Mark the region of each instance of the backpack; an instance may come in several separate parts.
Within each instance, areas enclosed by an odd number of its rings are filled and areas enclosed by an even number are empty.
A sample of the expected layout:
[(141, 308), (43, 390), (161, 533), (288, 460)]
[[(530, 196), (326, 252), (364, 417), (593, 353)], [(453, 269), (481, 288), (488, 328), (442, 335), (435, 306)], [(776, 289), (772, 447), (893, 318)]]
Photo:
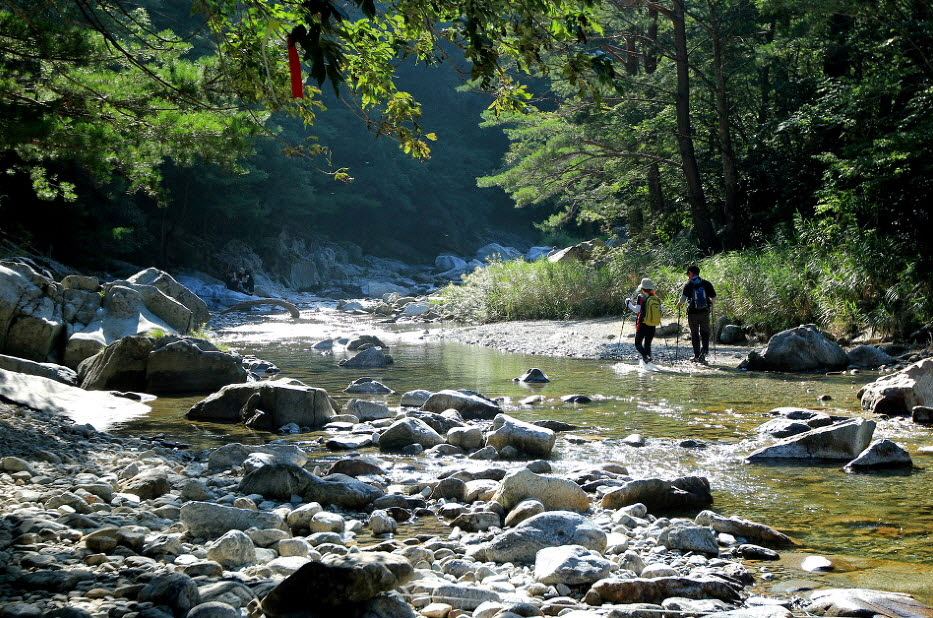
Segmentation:
[(692, 297), (690, 301), (690, 308), (692, 309), (701, 310), (709, 308), (709, 301), (706, 288), (702, 279), (698, 278), (692, 283), (693, 287)]
[(656, 296), (646, 296), (646, 298), (643, 309), (644, 313), (642, 324), (649, 326), (659, 326), (661, 323), (661, 300)]

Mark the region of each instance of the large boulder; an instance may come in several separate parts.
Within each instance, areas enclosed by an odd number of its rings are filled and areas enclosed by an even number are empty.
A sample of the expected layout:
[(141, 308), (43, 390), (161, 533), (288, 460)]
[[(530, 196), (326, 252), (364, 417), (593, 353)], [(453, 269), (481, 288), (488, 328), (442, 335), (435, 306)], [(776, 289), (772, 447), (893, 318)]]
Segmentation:
[(547, 259), (551, 262), (555, 263), (570, 262), (586, 262), (592, 259), (594, 253), (597, 249), (605, 247), (605, 242), (598, 238), (589, 241), (585, 241), (573, 246), (565, 248), (549, 255)]
[(564, 584), (569, 586), (593, 583), (608, 576), (613, 564), (598, 553), (579, 545), (568, 545), (559, 547), (545, 548), (537, 553), (535, 561), (534, 577), (539, 582), (546, 585)]
[(0, 354), (0, 369), (20, 373), (42, 377), (66, 384), (72, 386), (77, 386), (78, 380), (76, 372), (69, 368), (64, 366), (51, 363), (41, 363), (20, 358)]
[(881, 439), (873, 442), (855, 459), (848, 463), (845, 467), (846, 472), (865, 471), (880, 468), (909, 468), (913, 465), (910, 455), (903, 447), (888, 439)]
[(498, 414), (493, 420), (493, 431), (486, 436), (486, 446), (492, 446), (501, 451), (504, 447), (511, 446), (526, 456), (548, 458), (556, 442), (556, 433), (549, 429), (521, 421), (505, 414)]
[(467, 553), (482, 561), (532, 563), (540, 550), (549, 547), (556, 547), (566, 545), (580, 545), (588, 549), (602, 553), (607, 548), (607, 534), (588, 519), (579, 514), (565, 511), (552, 511), (537, 515), (523, 521), (516, 526), (498, 535), (488, 542), (472, 546)]
[(910, 415), (915, 406), (933, 406), (933, 358), (927, 358), (913, 364), (902, 370), (881, 377), (873, 382), (862, 387), (857, 394), (861, 401), (861, 408), (877, 414), (900, 415)]
[(659, 604), (671, 597), (681, 597), (689, 599), (707, 599), (714, 598), (730, 602), (736, 602), (740, 600), (741, 585), (718, 577), (705, 576), (701, 577), (684, 577), (664, 576), (666, 577), (623, 579), (609, 578), (596, 582), (591, 589), (604, 602), (625, 604), (638, 603), (650, 603)]
[(480, 248), (476, 253), (476, 259), (482, 262), (488, 262), (496, 260), (500, 261), (504, 261), (516, 259), (523, 257), (523, 253), (512, 247), (505, 247), (497, 243), (491, 243)]
[(850, 365), (858, 368), (873, 369), (885, 365), (890, 365), (894, 364), (898, 361), (892, 357), (878, 347), (869, 345), (860, 345), (848, 351), (847, 354), (849, 359)]
[(380, 449), (384, 451), (400, 450), (412, 444), (418, 444), (427, 449), (445, 443), (446, 439), (433, 429), (426, 422), (416, 418), (404, 418), (395, 422), (380, 436), (379, 445)]
[(721, 515), (709, 510), (705, 510), (696, 515), (695, 522), (702, 526), (708, 526), (717, 532), (729, 534), (769, 545), (785, 546), (794, 544), (790, 538), (772, 527), (735, 516), (729, 517)]
[(146, 372), (149, 355), (157, 344), (157, 339), (145, 336), (128, 336), (120, 339), (105, 348), (98, 354), (82, 361), (78, 366), (78, 375), (82, 388), (89, 390), (129, 390), (142, 391), (146, 382)]
[[(111, 284), (107, 288), (101, 307), (96, 312), (93, 320), (83, 328), (71, 334), (65, 346), (64, 365), (76, 368), (83, 361), (107, 346), (125, 337), (158, 333), (173, 333), (177, 331), (147, 307), (144, 297), (137, 288), (145, 288), (150, 301), (156, 298), (175, 304), (172, 309), (187, 313), (190, 322), (190, 312), (182, 305), (174, 301), (150, 286), (125, 285)], [(169, 308), (163, 308), (165, 313), (169, 313)]]
[(371, 485), (355, 480), (341, 482), (324, 480), (293, 464), (274, 463), (260, 467), (245, 475), (239, 486), (240, 491), (246, 494), (258, 494), (270, 499), (286, 501), (297, 495), (308, 502), (316, 502), (324, 506), (334, 505), (350, 509), (358, 509), (364, 507), (383, 495), (382, 491)]
[(107, 295), (112, 288), (126, 288), (135, 291), (142, 300), (144, 305), (150, 312), (169, 326), (172, 331), (183, 335), (193, 329), (193, 314), (185, 305), (164, 293), (155, 286), (136, 283), (126, 280), (117, 280), (103, 285), (105, 294), (104, 303), (106, 307)]
[(43, 377), (11, 372), (0, 368), (0, 400), (14, 403), (34, 409), (67, 415), (77, 423), (90, 423), (101, 430), (115, 421), (124, 422), (130, 419), (148, 414), (152, 409), (147, 405), (105, 392), (90, 392)]
[(208, 460), (208, 468), (213, 471), (226, 470), (243, 465), (250, 456), (257, 453), (268, 456), (268, 463), (290, 463), (302, 467), (308, 460), (307, 453), (298, 446), (290, 444), (246, 445), (239, 443), (229, 443), (211, 451)]
[(393, 363), (393, 357), (385, 353), (380, 347), (373, 347), (364, 350), (349, 359), (343, 359), (337, 364), (343, 368), (361, 369), (384, 368)]
[(146, 381), (145, 392), (160, 394), (171, 393), (197, 393), (212, 392), (227, 385), (246, 382), (248, 378), (248, 374), (239, 356), (218, 350), (203, 340), (181, 339), (156, 348), (149, 354), (146, 369)]
[(60, 284), (54, 282), (23, 262), (6, 260), (0, 263), (0, 351), (10, 355), (40, 362), (55, 359), (59, 340), (65, 328), (62, 303), (63, 299), (63, 290)]
[(324, 389), (310, 387), (297, 380), (283, 379), (279, 380), (229, 385), (195, 404), (186, 415), (189, 420), (224, 422), (238, 422), (243, 420), (241, 413), (254, 394), (258, 396), (250, 406), (255, 410), (261, 410), (270, 415), (270, 426), (276, 429), (290, 423), (294, 423), (300, 427), (320, 427), (327, 423), (335, 414), (335, 403)]
[(639, 503), (643, 504), (653, 511), (668, 511), (707, 506), (713, 502), (708, 480), (704, 477), (688, 476), (671, 481), (655, 478), (629, 481), (617, 489), (610, 491), (604, 495), (601, 504), (605, 508), (617, 509)]
[(127, 280), (133, 283), (153, 286), (171, 298), (185, 306), (192, 314), (190, 326), (193, 329), (207, 323), (210, 319), (210, 313), (206, 303), (189, 289), (180, 283), (167, 273), (155, 268), (149, 268), (135, 274)]
[(862, 617), (870, 615), (897, 616), (933, 616), (933, 608), (920, 602), (910, 595), (903, 593), (854, 588), (826, 589), (813, 592), (810, 596), (810, 603), (805, 609), (808, 614), (833, 617)]
[(281, 515), (274, 513), (249, 510), (205, 502), (192, 501), (184, 504), (180, 510), (180, 520), (187, 528), (190, 536), (211, 539), (219, 537), (231, 530), (246, 530), (252, 527), (263, 529), (276, 529), (287, 530), (285, 522)]
[(530, 498), (538, 499), (550, 511), (570, 511), (583, 512), (590, 509), (590, 499), (584, 490), (577, 484), (567, 479), (553, 476), (538, 475), (525, 467), (504, 477), (492, 500), (501, 504), (507, 509), (512, 509), (524, 500)]
[(422, 410), (439, 413), (449, 409), (456, 409), (464, 419), (480, 419), (489, 420), (501, 413), (501, 409), (497, 403), (478, 393), (465, 390), (450, 390), (446, 389), (432, 394), (421, 407)]
[(756, 450), (747, 457), (748, 461), (761, 461), (772, 459), (850, 460), (857, 456), (869, 445), (876, 425), (875, 421), (859, 418), (854, 418), (787, 438), (773, 445)]
[(845, 351), (835, 342), (830, 339), (815, 325), (809, 324), (786, 330), (774, 335), (766, 346), (752, 350), (741, 364), (740, 368), (750, 370), (787, 371), (804, 371), (845, 369), (849, 364), (849, 359)]
[(347, 556), (328, 555), (323, 560), (310, 562), (304, 565), (270, 591), (262, 601), (262, 613), (271, 618), (319, 615), (323, 616), (356, 615), (356, 612), (341, 609), (372, 600), (380, 594), (405, 584), (413, 577), (414, 569), (405, 557), (383, 552), (360, 552)]

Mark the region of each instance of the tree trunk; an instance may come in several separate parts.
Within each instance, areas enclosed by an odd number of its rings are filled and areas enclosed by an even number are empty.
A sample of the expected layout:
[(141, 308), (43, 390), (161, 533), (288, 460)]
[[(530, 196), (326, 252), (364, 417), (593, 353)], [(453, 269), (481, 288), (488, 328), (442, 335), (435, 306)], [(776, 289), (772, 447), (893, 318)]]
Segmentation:
[(647, 38), (650, 42), (646, 47), (644, 62), (646, 74), (650, 74), (654, 73), (657, 67), (657, 55), (658, 19), (658, 12), (656, 7), (650, 7), (648, 11), (649, 22)]
[(673, 25), (675, 56), (677, 74), (676, 97), (677, 127), (677, 137), (688, 193), (688, 198), (694, 223), (694, 227), (701, 252), (705, 254), (711, 253), (716, 247), (716, 237), (709, 214), (696, 157), (691, 123), (688, 51), (686, 35), (684, 0), (674, 0), (671, 15)]
[(661, 183), (661, 177), (659, 165), (655, 162), (651, 162), (648, 167), (647, 177), (649, 193), (652, 206), (653, 212), (658, 213), (664, 212), (665, 208), (663, 189)]
[(742, 228), (740, 203), (739, 174), (736, 165), (733, 144), (729, 102), (726, 83), (723, 44), (718, 15), (715, 11), (715, 6), (710, 2), (713, 61), (715, 74), (715, 103), (718, 122), (718, 133), (723, 173), (724, 209), (726, 219), (722, 240), (725, 247), (732, 249), (739, 247), (739, 232)]

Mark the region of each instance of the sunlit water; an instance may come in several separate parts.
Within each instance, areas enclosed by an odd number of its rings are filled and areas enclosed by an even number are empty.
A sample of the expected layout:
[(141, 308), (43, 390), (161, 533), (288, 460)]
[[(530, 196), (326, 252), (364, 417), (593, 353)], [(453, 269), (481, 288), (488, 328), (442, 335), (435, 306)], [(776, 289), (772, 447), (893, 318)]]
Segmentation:
[[(584, 426), (558, 441), (553, 462), (557, 470), (612, 461), (624, 463), (635, 476), (674, 477), (691, 473), (709, 477), (717, 511), (765, 522), (793, 536), (801, 545), (800, 551), (857, 557), (847, 570), (861, 573), (861, 579), (841, 583), (905, 589), (933, 601), (933, 475), (927, 468), (933, 459), (916, 454), (917, 447), (933, 443), (933, 432), (903, 420), (879, 421), (875, 437), (891, 437), (911, 451), (916, 467), (911, 473), (845, 474), (840, 464), (767, 466), (746, 464), (743, 457), (756, 447), (754, 428), (770, 418), (767, 411), (780, 406), (824, 407), (833, 414), (860, 414), (855, 392), (876, 375), (836, 376), (747, 373), (723, 368), (661, 367), (661, 372), (640, 372), (636, 366), (605, 362), (523, 355), (435, 340), (422, 329), (386, 331), (347, 324), (344, 330), (316, 319), (315, 314), (296, 323), (277, 316), (250, 317), (245, 324), (217, 330), (220, 339), (238, 353), (253, 354), (276, 363), (285, 375), (325, 389), (342, 402), (351, 397), (341, 392), (351, 381), (364, 375), (377, 379), (395, 390), (465, 388), (504, 399), (507, 412), (524, 420), (557, 419)], [(153, 414), (117, 430), (135, 435), (159, 433), (203, 449), (230, 441), (259, 442), (278, 437), (232, 425), (190, 423), (182, 416), (199, 397), (157, 399)], [(323, 338), (356, 332), (379, 333), (397, 362), (386, 369), (359, 371), (336, 366), (344, 352), (326, 356), (311, 350), (311, 344)], [(531, 367), (540, 367), (552, 382), (531, 388), (512, 381)], [(564, 405), (559, 397), (574, 393), (590, 395), (595, 400), (589, 405)], [(648, 438), (646, 447), (629, 447), (620, 440), (633, 432)], [(518, 401), (535, 393), (547, 399), (535, 407), (523, 406)], [(702, 442), (707, 448), (681, 448), (678, 443), (688, 437)], [(823, 394), (833, 397), (825, 406), (817, 399)], [(398, 395), (385, 398), (396, 405)]]

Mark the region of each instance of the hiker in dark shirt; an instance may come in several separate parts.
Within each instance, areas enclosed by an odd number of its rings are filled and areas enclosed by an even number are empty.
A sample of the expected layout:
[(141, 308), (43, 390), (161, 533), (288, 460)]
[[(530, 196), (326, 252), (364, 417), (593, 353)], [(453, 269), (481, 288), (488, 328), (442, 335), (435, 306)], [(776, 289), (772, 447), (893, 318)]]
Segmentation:
[(241, 267), (239, 271), (239, 280), (241, 291), (249, 295), (253, 295), (255, 286), (253, 274), (252, 274), (251, 270)]
[(684, 287), (681, 299), (678, 303), (678, 308), (687, 303), (687, 316), (694, 356), (691, 361), (705, 363), (709, 350), (709, 343), (711, 331), (710, 318), (713, 301), (716, 295), (713, 285), (699, 276), (700, 270), (697, 265), (690, 265), (687, 270), (688, 281)]

